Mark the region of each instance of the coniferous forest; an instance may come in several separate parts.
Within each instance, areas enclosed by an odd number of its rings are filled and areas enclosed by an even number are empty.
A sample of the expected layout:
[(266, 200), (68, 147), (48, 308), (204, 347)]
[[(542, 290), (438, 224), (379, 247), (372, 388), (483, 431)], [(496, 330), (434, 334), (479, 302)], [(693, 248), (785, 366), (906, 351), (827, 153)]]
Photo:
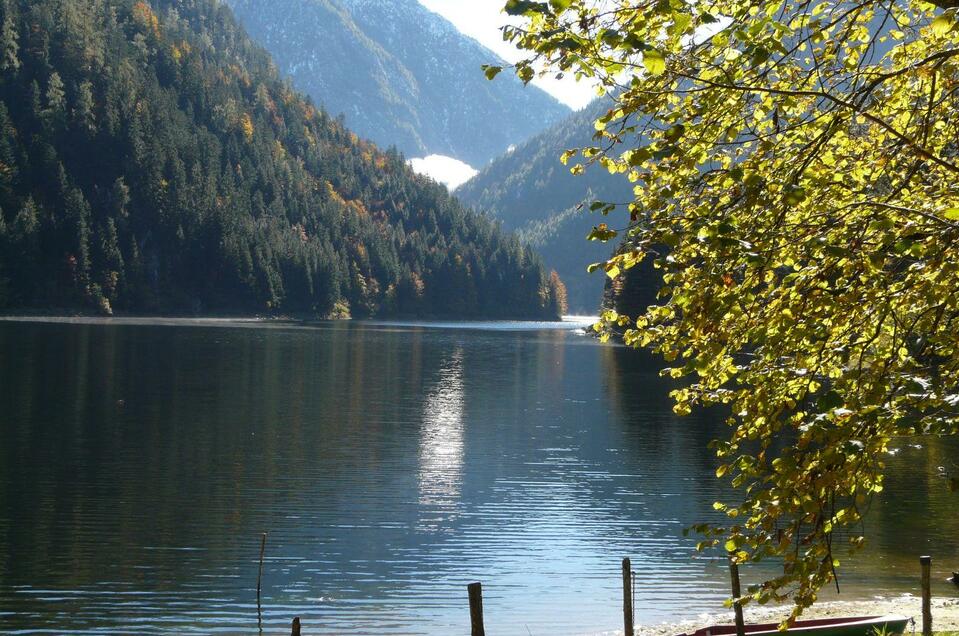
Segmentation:
[(536, 255), (492, 222), (462, 207), (443, 187), (413, 173), (396, 150), (383, 151), (356, 136), (280, 79), (268, 55), (248, 38), (225, 5), (208, 0), (3, 0), (0, 9), (0, 305), (5, 310), (67, 310), (150, 313), (274, 313), (320, 316), (458, 316), (554, 318), (564, 309), (562, 283), (547, 273)]

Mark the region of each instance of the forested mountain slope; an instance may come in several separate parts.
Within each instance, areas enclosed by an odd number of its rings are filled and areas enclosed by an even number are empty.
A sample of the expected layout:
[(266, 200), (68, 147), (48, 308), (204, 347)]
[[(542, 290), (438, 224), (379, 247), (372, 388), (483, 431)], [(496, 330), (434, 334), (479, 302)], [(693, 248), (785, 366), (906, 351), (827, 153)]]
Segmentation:
[(452, 157), (479, 169), (495, 157), (569, 114), (569, 109), (535, 86), (524, 87), (515, 77), (504, 74), (494, 84), (486, 81), (480, 66), (500, 61), (496, 54), (461, 33), (444, 18), (426, 9), (415, 0), (227, 0), (249, 32), (271, 52), (282, 72), (332, 114), (344, 113), (348, 127), (384, 147), (394, 145), (409, 158), (435, 154)]
[(0, 305), (8, 309), (91, 308), (137, 312), (301, 312), (309, 314), (488, 316), (553, 316), (558, 310), (541, 263), (529, 249), (450, 198), (444, 188), (413, 174), (397, 153), (384, 153), (359, 138), (280, 80), (268, 55), (244, 33), (227, 6), (212, 0), (2, 0), (0, 18)]
[(611, 175), (599, 165), (588, 167), (582, 175), (575, 176), (559, 160), (564, 150), (592, 145), (593, 122), (608, 110), (611, 102), (601, 98), (496, 160), (475, 177), (456, 190), (457, 198), (501, 220), (505, 228), (518, 231), (521, 237), (541, 253), (548, 266), (557, 270), (567, 286), (570, 308), (575, 311), (595, 312), (600, 305), (606, 278), (601, 272), (587, 275), (586, 268), (590, 263), (606, 260), (614, 249), (611, 244), (587, 241), (586, 237), (595, 225), (607, 220), (589, 210), (589, 204), (597, 200), (621, 203), (632, 200), (631, 184), (621, 175)]

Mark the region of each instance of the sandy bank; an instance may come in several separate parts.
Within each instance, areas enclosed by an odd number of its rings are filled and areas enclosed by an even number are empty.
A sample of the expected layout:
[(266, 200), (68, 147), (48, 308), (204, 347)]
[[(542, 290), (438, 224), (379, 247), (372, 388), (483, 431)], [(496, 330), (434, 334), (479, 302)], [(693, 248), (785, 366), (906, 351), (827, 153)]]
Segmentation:
[[(907, 594), (895, 597), (878, 597), (873, 600), (828, 602), (819, 603), (805, 612), (804, 618), (815, 618), (893, 614), (915, 617), (917, 634), (921, 632), (921, 602), (919, 597)], [(676, 622), (646, 625), (637, 625), (636, 636), (673, 636), (684, 632), (689, 633), (707, 625), (733, 622), (733, 616), (731, 612), (717, 615), (703, 615), (694, 619)], [(932, 602), (933, 628), (936, 632), (959, 631), (959, 598), (934, 598)], [(777, 608), (749, 608), (746, 612), (746, 619), (750, 622), (765, 622), (781, 620), (788, 615), (790, 609), (782, 606)]]

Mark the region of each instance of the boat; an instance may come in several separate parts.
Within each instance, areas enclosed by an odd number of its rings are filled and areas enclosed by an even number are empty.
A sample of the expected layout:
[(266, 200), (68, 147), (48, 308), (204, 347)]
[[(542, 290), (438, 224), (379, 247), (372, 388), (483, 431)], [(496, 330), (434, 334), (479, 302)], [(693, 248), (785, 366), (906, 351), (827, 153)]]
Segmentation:
[[(780, 623), (745, 624), (745, 634), (752, 636), (773, 636), (777, 634), (786, 634), (790, 636), (887, 636), (903, 633), (911, 619), (901, 615), (887, 615), (883, 616), (874, 616), (818, 619), (797, 621), (784, 632), (779, 629)], [(682, 634), (678, 636), (736, 636), (737, 630), (735, 625), (708, 626), (689, 634)]]

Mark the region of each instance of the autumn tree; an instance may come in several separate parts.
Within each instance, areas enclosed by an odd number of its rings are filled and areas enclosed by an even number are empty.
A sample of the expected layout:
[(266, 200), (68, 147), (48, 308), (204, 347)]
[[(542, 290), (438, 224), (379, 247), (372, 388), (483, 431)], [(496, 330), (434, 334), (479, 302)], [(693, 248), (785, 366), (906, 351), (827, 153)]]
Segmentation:
[(885, 456), (893, 439), (954, 434), (959, 423), (959, 156), (959, 32), (955, 1), (737, 0), (509, 0), (505, 12), (523, 19), (504, 35), (530, 54), (514, 70), (527, 82), (538, 73), (572, 74), (592, 79), (614, 98), (614, 107), (596, 122), (596, 145), (567, 152), (563, 160), (577, 159), (574, 172), (596, 163), (634, 183), (634, 201), (598, 203), (594, 209), (610, 217), (592, 233), (595, 240), (625, 240), (626, 246), (597, 268), (618, 279), (645, 259), (652, 259), (662, 277), (657, 303), (639, 315), (604, 314), (600, 329), (621, 328), (628, 345), (651, 348), (669, 360), (668, 376), (687, 379), (673, 394), (677, 413), (716, 404), (727, 407), (730, 435), (714, 444), (721, 463), (717, 476), (730, 479), (742, 497), (715, 505), (727, 521), (695, 526), (705, 537), (701, 547), (723, 546), (740, 562), (781, 559), (782, 574), (748, 590), (743, 601), (793, 600), (797, 616), (836, 575), (842, 543), (855, 550), (865, 541), (859, 528), (865, 506), (882, 488)]

